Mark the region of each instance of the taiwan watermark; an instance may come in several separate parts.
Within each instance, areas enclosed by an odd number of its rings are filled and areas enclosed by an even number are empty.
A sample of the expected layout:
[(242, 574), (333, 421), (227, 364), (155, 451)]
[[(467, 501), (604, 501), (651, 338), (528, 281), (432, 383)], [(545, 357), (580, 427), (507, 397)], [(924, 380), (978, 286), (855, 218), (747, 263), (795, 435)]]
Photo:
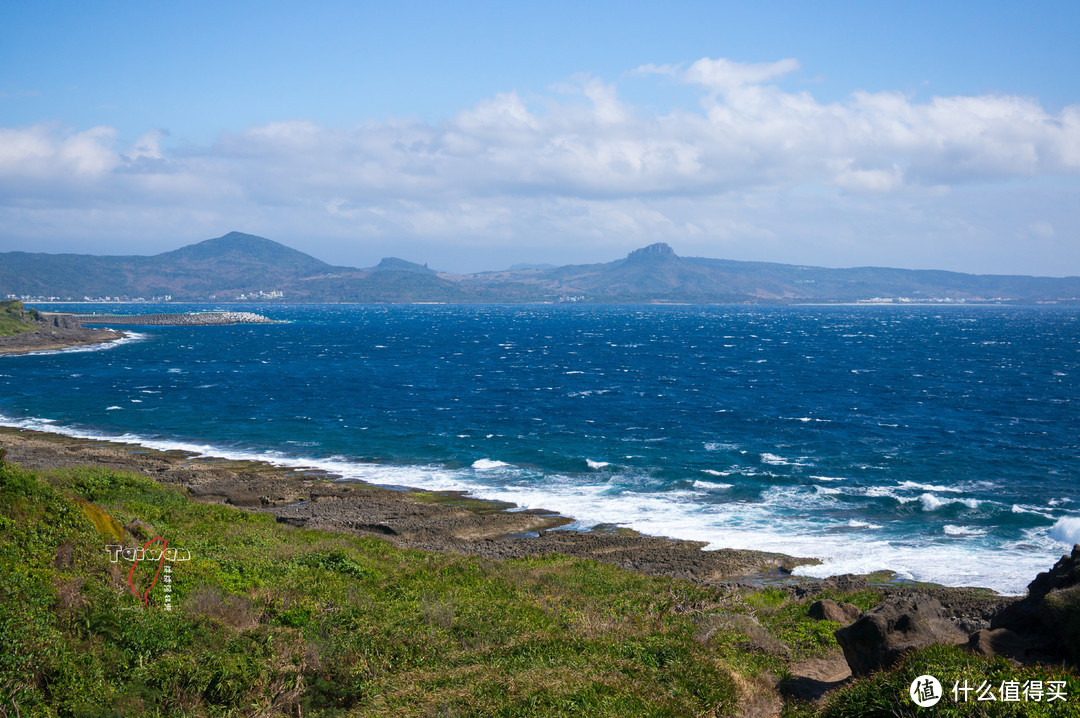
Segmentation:
[[(168, 548), (168, 541), (159, 535), (147, 541), (141, 548), (126, 547), (110, 544), (105, 547), (111, 562), (118, 563), (122, 560), (132, 563), (128, 576), (128, 584), (133, 594), (139, 597), (143, 606), (149, 605), (151, 592), (161, 578), (162, 582), (164, 611), (172, 611), (172, 595), (173, 563), (191, 560), (190, 551), (183, 549)], [(136, 571), (140, 563), (146, 561), (158, 565), (146, 589), (136, 588)]]

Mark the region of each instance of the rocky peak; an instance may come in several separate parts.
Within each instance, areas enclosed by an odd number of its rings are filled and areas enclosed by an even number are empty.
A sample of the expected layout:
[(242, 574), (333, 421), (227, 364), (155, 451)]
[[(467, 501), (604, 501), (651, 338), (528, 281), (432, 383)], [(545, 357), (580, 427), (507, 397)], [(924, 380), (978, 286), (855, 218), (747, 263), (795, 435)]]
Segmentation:
[(632, 251), (627, 257), (626, 262), (637, 263), (663, 261), (679, 258), (667, 243), (655, 243), (648, 246)]

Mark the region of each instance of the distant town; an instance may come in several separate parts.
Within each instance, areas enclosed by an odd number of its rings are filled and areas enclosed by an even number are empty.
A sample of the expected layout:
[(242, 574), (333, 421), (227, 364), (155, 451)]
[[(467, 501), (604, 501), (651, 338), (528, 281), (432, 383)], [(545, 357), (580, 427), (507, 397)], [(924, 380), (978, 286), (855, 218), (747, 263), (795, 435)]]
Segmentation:
[[(5, 300), (19, 300), (25, 303), (36, 302), (103, 303), (164, 303), (173, 301), (173, 296), (169, 294), (149, 297), (131, 297), (127, 295), (109, 295), (93, 297), (85, 296), (81, 298), (37, 295), (26, 295), (6, 294)], [(249, 293), (242, 293), (233, 297), (220, 297), (216, 294), (209, 296), (208, 300), (223, 301), (279, 300), (284, 298), (284, 292), (275, 290), (269, 292), (261, 290)]]
[[(793, 301), (792, 304), (808, 303), (873, 305), (886, 304), (924, 304), (928, 305), (941, 304), (969, 305), (978, 304), (1009, 304), (1018, 302), (1015, 298), (1001, 297), (916, 297), (898, 296), (896, 297), (876, 297), (848, 302), (836, 301)], [(123, 295), (74, 298), (55, 296), (6, 294), (5, 300), (19, 300), (25, 303), (47, 303), (51, 302), (78, 303), (166, 303), (174, 301), (172, 295), (155, 296), (148, 298)], [(263, 290), (226, 297), (215, 294), (208, 296), (207, 301), (229, 302), (236, 301), (284, 300), (284, 292), (275, 290), (269, 292)], [(557, 298), (555, 303), (575, 303), (588, 301), (586, 295), (565, 295)], [(1055, 304), (1061, 301), (1068, 302), (1079, 301), (1074, 298), (1055, 300), (1036, 300), (1036, 304)], [(188, 302), (197, 300), (184, 299), (177, 301)]]

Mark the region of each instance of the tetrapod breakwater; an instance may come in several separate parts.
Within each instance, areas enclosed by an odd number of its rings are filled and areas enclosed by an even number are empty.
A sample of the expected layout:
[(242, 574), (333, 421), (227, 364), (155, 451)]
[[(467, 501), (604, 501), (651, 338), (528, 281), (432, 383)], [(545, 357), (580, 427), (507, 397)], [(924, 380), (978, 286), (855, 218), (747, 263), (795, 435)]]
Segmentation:
[(134, 315), (100, 314), (76, 314), (71, 317), (82, 325), (93, 325), (97, 324), (108, 325), (148, 326), (153, 325), (207, 326), (220, 325), (281, 323), (277, 321), (255, 313), (222, 311), (222, 312), (165, 313)]

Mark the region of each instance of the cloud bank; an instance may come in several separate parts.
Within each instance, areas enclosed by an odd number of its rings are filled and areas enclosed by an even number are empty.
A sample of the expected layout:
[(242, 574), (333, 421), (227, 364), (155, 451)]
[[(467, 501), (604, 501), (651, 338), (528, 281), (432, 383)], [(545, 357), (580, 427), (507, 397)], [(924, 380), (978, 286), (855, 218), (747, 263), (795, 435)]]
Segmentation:
[[(867, 223), (892, 223), (941, 238), (979, 231), (963, 201), (943, 198), (1040, 178), (1065, 192), (1075, 192), (1080, 168), (1080, 104), (1050, 113), (1033, 98), (995, 95), (936, 97), (922, 102), (899, 92), (854, 92), (840, 102), (821, 103), (810, 92), (785, 89), (780, 83), (801, 69), (796, 59), (753, 64), (704, 57), (686, 67), (644, 65), (631, 73), (658, 83), (675, 83), (697, 94), (698, 108), (654, 112), (620, 101), (616, 85), (588, 77), (539, 97), (500, 93), (439, 122), (393, 119), (347, 127), (330, 127), (303, 120), (275, 121), (220, 136), (211, 146), (187, 146), (154, 129), (126, 144), (111, 127), (68, 128), (53, 124), (0, 128), (0, 216), (17, 237), (43, 236), (44, 229), (96, 238), (133, 223), (146, 235), (155, 235), (154, 222), (181, 221), (218, 228), (280, 226), (292, 234), (306, 226), (313, 235), (356, 239), (413, 238), (420, 244), (446, 238), (479, 246), (514, 243), (556, 247), (589, 239), (601, 247), (682, 238), (720, 253), (724, 242), (783, 238), (786, 226), (799, 227), (798, 240), (840, 251), (844, 211)], [(1035, 216), (1045, 206), (1016, 217), (1017, 231), (1049, 242), (1063, 234), (1059, 224), (1076, 218)], [(837, 213), (831, 224), (821, 215), (809, 226), (813, 197)]]

